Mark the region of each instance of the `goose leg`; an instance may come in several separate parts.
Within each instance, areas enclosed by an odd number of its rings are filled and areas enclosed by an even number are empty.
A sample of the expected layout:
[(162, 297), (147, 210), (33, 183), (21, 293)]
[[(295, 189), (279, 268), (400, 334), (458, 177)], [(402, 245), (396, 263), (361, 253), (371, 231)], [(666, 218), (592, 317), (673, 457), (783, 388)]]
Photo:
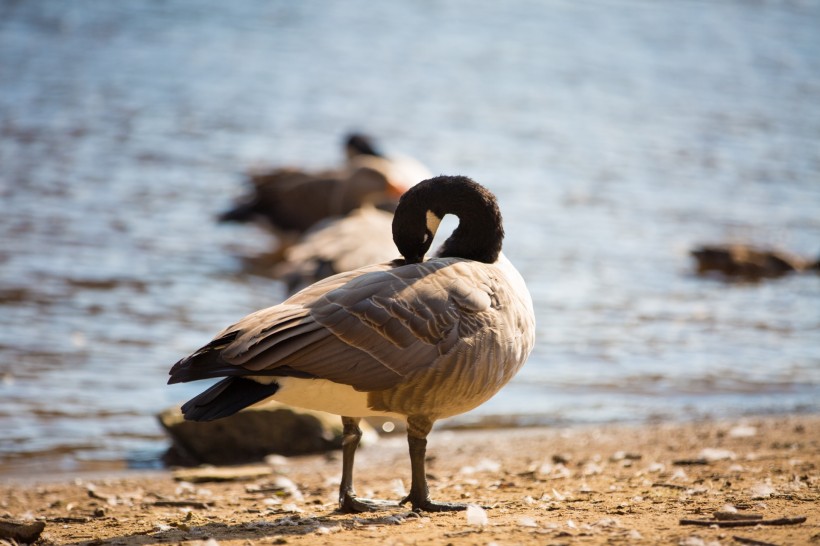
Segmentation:
[(411, 487), (409, 495), (398, 504), (403, 505), (409, 502), (414, 511), (426, 511), (433, 512), (466, 510), (467, 505), (460, 503), (435, 502), (430, 499), (425, 469), (425, 461), (427, 440), (426, 438), (432, 427), (432, 421), (426, 418), (411, 416), (408, 420), (408, 440), (411, 464)]
[(339, 493), (339, 510), (344, 513), (354, 513), (374, 511), (392, 506), (397, 506), (395, 502), (357, 498), (353, 486), (353, 470), (355, 453), (360, 441), (362, 433), (359, 427), (360, 418), (342, 417), (343, 427), (343, 441), (342, 445), (343, 461), (342, 476)]

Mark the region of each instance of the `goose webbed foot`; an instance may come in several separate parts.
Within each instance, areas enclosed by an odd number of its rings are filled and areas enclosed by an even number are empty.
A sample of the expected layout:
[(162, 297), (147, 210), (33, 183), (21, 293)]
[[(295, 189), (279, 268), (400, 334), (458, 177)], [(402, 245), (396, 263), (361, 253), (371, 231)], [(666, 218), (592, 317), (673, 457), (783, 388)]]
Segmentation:
[(466, 510), (468, 505), (463, 503), (437, 502), (432, 500), (428, 497), (419, 500), (413, 499), (411, 494), (404, 498), (398, 505), (403, 505), (409, 503), (411, 504), (413, 511), (440, 512), (455, 511), (461, 511)]
[(343, 513), (361, 513), (385, 510), (399, 507), (398, 503), (391, 501), (376, 499), (370, 499), (360, 498), (351, 492), (343, 493), (339, 506), (339, 511)]
[(362, 435), (359, 425), (360, 418), (342, 417), (343, 427), (343, 469), (339, 492), (339, 511), (343, 513), (357, 513), (372, 512), (397, 507), (398, 503), (382, 500), (358, 498), (355, 494), (353, 486), (353, 469), (355, 453)]

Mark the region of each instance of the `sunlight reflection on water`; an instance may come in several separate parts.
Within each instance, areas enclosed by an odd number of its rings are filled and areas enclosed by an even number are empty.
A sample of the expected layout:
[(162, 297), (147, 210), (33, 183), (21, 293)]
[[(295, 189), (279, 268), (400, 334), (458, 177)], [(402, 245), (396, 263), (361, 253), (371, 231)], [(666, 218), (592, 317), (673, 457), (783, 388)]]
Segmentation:
[(132, 4), (48, 1), (0, 6), (0, 221), (4, 235), (0, 247), (0, 470), (8, 460), (58, 458), (60, 468), (126, 457), (148, 463), (165, 444), (152, 414), (201, 390), (201, 385), (164, 386), (168, 367), (228, 323), (284, 297), (281, 285), (243, 273), (238, 258), (268, 249), (272, 239), (257, 228), (216, 226), (213, 216), (239, 191), (239, 172), (257, 163), (327, 167), (340, 159), (339, 138), (353, 127), (374, 133), (388, 149), (414, 154), (437, 173), (468, 174), (497, 192), (506, 221), (505, 251), (528, 281), (538, 313), (538, 345), (517, 379), (476, 414), (533, 414), (544, 423), (689, 417), (820, 410), (820, 281), (804, 275), (756, 285), (731, 285), (693, 277), (687, 251), (698, 242), (733, 240), (775, 245), (809, 257), (818, 253), (820, 232), (820, 64), (817, 3), (667, 2), (660, 6), (625, 2), (481, 2), (466, 14), (458, 2), (369, 4), (188, 2)]

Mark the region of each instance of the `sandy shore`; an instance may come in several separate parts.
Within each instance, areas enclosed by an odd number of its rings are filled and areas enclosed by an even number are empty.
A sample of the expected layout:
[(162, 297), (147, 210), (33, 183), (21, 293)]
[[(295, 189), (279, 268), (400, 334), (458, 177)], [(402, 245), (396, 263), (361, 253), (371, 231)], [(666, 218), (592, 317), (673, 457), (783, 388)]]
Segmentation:
[[(0, 517), (46, 522), (40, 544), (279, 544), (496, 545), (529, 544), (685, 544), (754, 544), (820, 544), (820, 416), (793, 416), (675, 425), (577, 427), (568, 429), (528, 429), (432, 433), (430, 438), (428, 467), (433, 499), (464, 501), (487, 507), (472, 509), (469, 513), (417, 514), (401, 509), (362, 515), (345, 515), (334, 512), (341, 463), (339, 454), (286, 459), (274, 457), (267, 466), (241, 469), (249, 473), (243, 480), (201, 483), (195, 474), (182, 481), (171, 472), (88, 478), (69, 478), (41, 483), (30, 477), (8, 480), (0, 486)], [(355, 464), (358, 494), (397, 500), (409, 484), (409, 464), (403, 437), (391, 437), (361, 449)], [(725, 527), (727, 519), (710, 526), (682, 524), (681, 520), (710, 520), (718, 517), (759, 517), (767, 525)]]

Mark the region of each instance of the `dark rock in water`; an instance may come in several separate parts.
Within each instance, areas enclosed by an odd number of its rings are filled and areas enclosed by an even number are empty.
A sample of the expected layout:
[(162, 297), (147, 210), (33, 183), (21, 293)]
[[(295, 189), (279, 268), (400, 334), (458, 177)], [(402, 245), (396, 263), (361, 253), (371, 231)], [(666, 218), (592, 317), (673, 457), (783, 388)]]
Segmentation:
[(762, 248), (741, 244), (729, 245), (705, 245), (692, 250), (691, 255), (697, 260), (697, 273), (705, 275), (716, 273), (721, 274), (731, 279), (754, 281), (766, 278), (776, 278), (795, 272), (799, 272), (818, 268), (818, 264), (803, 259), (778, 250)]
[[(159, 421), (172, 439), (172, 446), (166, 454), (166, 463), (172, 465), (189, 466), (201, 464), (226, 465), (261, 461), (269, 454), (296, 455), (319, 453), (342, 448), (342, 427), (340, 417), (331, 414), (296, 408), (272, 402), (245, 409), (232, 416), (209, 422), (185, 421), (178, 407), (167, 409), (158, 415)], [(375, 437), (374, 431), (363, 421), (360, 426), (365, 434), (365, 439)]]
[(9, 539), (20, 543), (27, 544), (34, 543), (39, 538), (45, 527), (45, 523), (38, 521), (24, 522), (4, 518), (0, 518), (0, 539)]

